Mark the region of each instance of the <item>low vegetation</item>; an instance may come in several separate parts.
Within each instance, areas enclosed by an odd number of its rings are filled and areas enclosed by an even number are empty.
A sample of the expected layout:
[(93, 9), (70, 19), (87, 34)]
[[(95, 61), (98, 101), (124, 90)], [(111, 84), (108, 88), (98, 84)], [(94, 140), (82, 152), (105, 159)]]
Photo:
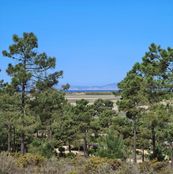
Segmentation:
[(55, 157), (49, 158), (51, 159), (46, 159), (40, 156), (36, 155), (26, 154), (22, 156), (18, 154), (19, 155), (15, 154), (1, 153), (0, 156), (0, 173), (4, 174), (8, 173), (9, 174), (27, 174), (25, 173), (31, 174), (29, 173), (36, 174), (109, 174), (149, 174), (147, 173), (154, 174), (172, 174), (172, 170), (169, 164), (165, 162), (166, 163), (163, 163), (155, 161), (147, 162), (136, 165), (123, 162), (121, 162), (118, 160), (98, 157), (92, 157), (88, 158), (80, 157), (74, 157), (73, 159), (65, 158), (58, 159)]

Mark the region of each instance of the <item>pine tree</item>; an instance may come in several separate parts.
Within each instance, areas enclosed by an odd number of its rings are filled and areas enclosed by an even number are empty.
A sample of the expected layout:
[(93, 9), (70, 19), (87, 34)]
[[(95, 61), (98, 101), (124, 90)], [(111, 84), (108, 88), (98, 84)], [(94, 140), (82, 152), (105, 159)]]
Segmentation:
[(20, 95), (20, 110), (21, 112), (19, 116), (19, 120), (20, 126), (19, 126), (21, 146), (21, 152), (23, 155), (26, 151), (25, 142), (25, 130), (24, 132), (26, 122), (25, 121), (25, 117), (27, 122), (27, 117), (30, 115), (28, 109), (29, 109), (28, 104), (32, 98), (31, 96), (31, 92), (37, 90), (42, 90), (46, 88), (51, 87), (58, 82), (58, 78), (62, 76), (62, 71), (53, 73), (48, 75), (46, 74), (49, 69), (55, 68), (55, 57), (50, 57), (45, 53), (43, 53), (39, 54), (37, 50), (38, 46), (38, 41), (36, 37), (33, 33), (23, 33), (22, 37), (16, 36), (18, 35), (13, 35), (13, 44), (9, 46), (9, 51), (2, 51), (3, 55), (11, 59), (12, 63), (11, 62), (8, 66), (7, 72), (11, 77), (11, 85)]
[(132, 120), (133, 126), (133, 158), (135, 164), (136, 162), (136, 154), (137, 128), (137, 123), (140, 115), (141, 109), (142, 104), (143, 106), (143, 97), (141, 91), (143, 79), (141, 76), (141, 75), (138, 70), (139, 70), (140, 65), (138, 64), (139, 63), (135, 64), (131, 71), (128, 73), (124, 80), (119, 83), (119, 87), (121, 91), (121, 98), (118, 102), (119, 109), (125, 112), (128, 119)]

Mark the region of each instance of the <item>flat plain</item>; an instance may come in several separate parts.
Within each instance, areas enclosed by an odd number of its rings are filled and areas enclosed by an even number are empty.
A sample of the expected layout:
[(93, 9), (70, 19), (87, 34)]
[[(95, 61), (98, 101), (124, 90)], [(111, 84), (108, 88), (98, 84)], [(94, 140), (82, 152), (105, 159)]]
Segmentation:
[(66, 96), (65, 96), (69, 103), (73, 105), (75, 105), (76, 101), (83, 99), (87, 100), (90, 103), (88, 104), (93, 104), (95, 101), (99, 99), (108, 100), (112, 101), (114, 104), (114, 109), (117, 110), (117, 106), (116, 104), (117, 100), (121, 97), (117, 96), (116, 96), (112, 93), (89, 93), (78, 92), (74, 93), (66, 93)]

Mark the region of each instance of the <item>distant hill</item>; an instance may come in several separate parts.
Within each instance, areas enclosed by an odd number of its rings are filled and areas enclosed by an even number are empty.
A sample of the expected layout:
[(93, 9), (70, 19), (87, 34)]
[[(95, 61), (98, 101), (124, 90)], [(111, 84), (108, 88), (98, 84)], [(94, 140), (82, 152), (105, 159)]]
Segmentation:
[(101, 86), (71, 86), (69, 90), (74, 91), (72, 90), (77, 91), (111, 91), (118, 90), (117, 84), (116, 83), (113, 83), (109, 84)]

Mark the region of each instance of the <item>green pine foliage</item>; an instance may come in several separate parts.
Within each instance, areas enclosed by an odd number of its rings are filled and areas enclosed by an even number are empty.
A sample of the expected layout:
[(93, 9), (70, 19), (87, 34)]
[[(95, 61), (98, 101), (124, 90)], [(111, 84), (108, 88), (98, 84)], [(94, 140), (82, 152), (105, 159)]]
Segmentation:
[(108, 135), (103, 135), (98, 141), (99, 148), (98, 149), (97, 155), (99, 155), (101, 157), (106, 157), (112, 159), (124, 159), (126, 158), (127, 150), (125, 153), (125, 147), (124, 142), (122, 138), (122, 137), (116, 135), (115, 132), (111, 131), (110, 131), (106, 134)]

